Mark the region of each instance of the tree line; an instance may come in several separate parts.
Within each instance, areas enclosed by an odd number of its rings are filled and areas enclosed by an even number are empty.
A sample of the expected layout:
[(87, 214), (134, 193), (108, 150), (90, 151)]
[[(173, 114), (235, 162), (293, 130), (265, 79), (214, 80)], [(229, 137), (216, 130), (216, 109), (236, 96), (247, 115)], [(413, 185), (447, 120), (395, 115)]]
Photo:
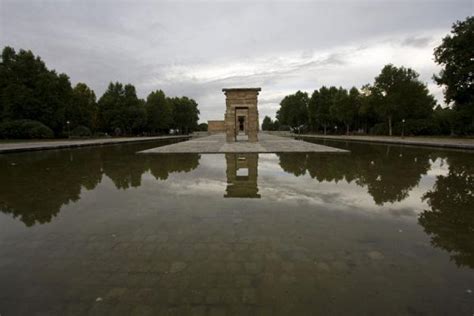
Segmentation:
[(184, 134), (192, 132), (198, 128), (199, 110), (196, 101), (187, 97), (167, 97), (161, 89), (150, 93), (145, 100), (138, 98), (134, 85), (111, 82), (102, 96), (97, 100), (94, 91), (84, 83), (79, 83), (72, 88), (68, 75), (48, 69), (40, 57), (34, 55), (31, 51), (23, 50), (16, 51), (8, 46), (3, 49), (0, 64), (0, 138), (48, 138), (74, 136), (109, 135), (119, 136), (124, 135), (148, 135), (167, 134), (172, 130)]
[(419, 74), (411, 68), (399, 67), (389, 64), (383, 68), (372, 84), (366, 84), (359, 89), (353, 86), (350, 90), (340, 87), (322, 87), (310, 94), (300, 91), (284, 97), (277, 112), (275, 121), (266, 115), (261, 126), (263, 130), (292, 130), (297, 132), (340, 133), (383, 134), (391, 136), (395, 134), (431, 135), (451, 134), (466, 135), (474, 133), (474, 17), (469, 17), (464, 21), (458, 21), (453, 26), (452, 32), (443, 39), (441, 45), (434, 50), (434, 59), (442, 68), (441, 72), (433, 77), (436, 83), (444, 87), (444, 96), (448, 107), (441, 107), (429, 92), (427, 85), (419, 79)]

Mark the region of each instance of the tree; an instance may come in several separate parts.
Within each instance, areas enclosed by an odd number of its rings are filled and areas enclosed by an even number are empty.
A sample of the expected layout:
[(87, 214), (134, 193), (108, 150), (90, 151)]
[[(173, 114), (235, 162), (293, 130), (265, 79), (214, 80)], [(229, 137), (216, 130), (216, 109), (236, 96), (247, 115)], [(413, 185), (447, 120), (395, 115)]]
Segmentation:
[(449, 134), (454, 137), (456, 128), (459, 124), (459, 113), (455, 110), (449, 107), (442, 108), (439, 104), (435, 109), (433, 115), (433, 119), (435, 123), (439, 129), (438, 132), (445, 134)]
[(311, 102), (312, 114), (315, 119), (316, 124), (323, 127), (324, 135), (326, 135), (327, 131), (327, 127), (331, 124), (333, 120), (333, 116), (331, 114), (330, 109), (333, 104), (335, 97), (339, 90), (335, 87), (328, 88), (322, 85), (318, 93), (313, 93)]
[(272, 126), (274, 131), (279, 131), (280, 129), (280, 123), (276, 118), (273, 122)]
[(298, 128), (308, 123), (308, 96), (306, 92), (297, 91), (295, 94), (286, 96), (280, 103), (280, 108), (277, 112), (277, 118), (282, 125), (288, 125), (293, 128)]
[(95, 129), (96, 125), (97, 113), (98, 109), (97, 108), (96, 97), (94, 91), (88, 87), (85, 83), (79, 83), (72, 89), (72, 97), (69, 103), (66, 108), (65, 116), (66, 120), (70, 121), (71, 128), (77, 127), (82, 125), (91, 129)]
[(320, 97), (319, 91), (315, 90), (311, 96), (308, 102), (308, 121), (311, 131), (315, 131), (318, 129), (319, 125), (318, 109)]
[(197, 130), (199, 131), (206, 132), (208, 131), (208, 124), (206, 123), (200, 123), (198, 126)]
[(199, 110), (196, 101), (187, 97), (176, 97), (169, 99), (169, 101), (172, 107), (172, 124), (173, 128), (178, 129), (180, 133), (185, 134), (189, 133), (197, 129), (199, 118), (200, 111)]
[(273, 123), (271, 118), (267, 116), (265, 116), (262, 123), (262, 130), (266, 131), (270, 131), (273, 130)]
[(153, 133), (162, 132), (168, 133), (170, 127), (172, 122), (172, 111), (171, 106), (169, 101), (162, 90), (159, 90), (152, 92), (148, 95), (145, 106), (147, 115), (147, 126), (149, 131)]
[(0, 126), (2, 130), (2, 137), (14, 138), (19, 137), (50, 137), (52, 129), (55, 136), (64, 136), (68, 127), (89, 135), (91, 131), (97, 128), (105, 132), (123, 134), (140, 134), (148, 130), (154, 132), (167, 132), (173, 123), (173, 118), (180, 128), (189, 131), (197, 128), (197, 124), (199, 112), (196, 101), (184, 97), (178, 99), (178, 108), (185, 109), (181, 114), (179, 109), (173, 113), (170, 101), (166, 97), (163, 91), (157, 90), (149, 95), (146, 102), (138, 98), (134, 86), (130, 84), (110, 83), (107, 90), (96, 103), (95, 92), (84, 83), (78, 83), (73, 90), (68, 76), (48, 69), (40, 57), (35, 56), (31, 51), (21, 50), (17, 53), (12, 47), (4, 47), (0, 57)]
[(369, 133), (369, 127), (373, 126), (378, 120), (377, 113), (375, 109), (375, 105), (380, 102), (375, 98), (377, 98), (377, 94), (372, 94), (371, 85), (363, 85), (359, 97), (360, 104), (357, 115), (358, 114), (360, 126), (364, 129), (365, 133)]
[(425, 84), (418, 79), (419, 75), (413, 69), (402, 67), (398, 68), (390, 64), (384, 67), (381, 72), (375, 79), (374, 85), (372, 87), (372, 92), (379, 101), (375, 109), (381, 117), (388, 122), (389, 135), (392, 136), (392, 129), (393, 121), (408, 118), (424, 118), (430, 116), (436, 103), (434, 97), (430, 95)]
[(349, 93), (344, 89), (339, 87), (338, 91), (334, 96), (334, 98), (330, 108), (330, 113), (332, 117), (341, 122), (346, 126), (346, 134), (348, 135), (350, 131), (350, 127), (354, 122), (355, 117), (358, 111), (359, 105), (359, 91), (354, 86)]
[(40, 57), (35, 57), (31, 51), (21, 50), (17, 53), (10, 47), (5, 47), (2, 53), (0, 65), (0, 118), (3, 120), (19, 120), (26, 119), (39, 121), (52, 129), (56, 135), (60, 135), (65, 127), (64, 111), (71, 99), (72, 91), (68, 76), (64, 74), (58, 74), (53, 70), (48, 70), (46, 66)]
[(100, 124), (103, 131), (119, 134), (125, 133), (128, 134), (136, 134), (141, 132), (145, 129), (146, 123), (146, 114), (144, 104), (144, 102), (137, 97), (135, 87), (130, 84), (123, 85), (118, 82), (114, 83), (110, 83), (107, 90), (98, 101)]
[(455, 110), (461, 113), (466, 125), (470, 124), (474, 131), (474, 17), (469, 17), (464, 21), (458, 21), (453, 24), (451, 34), (442, 39), (442, 44), (435, 49), (434, 53), (435, 61), (443, 67), (439, 74), (434, 76), (434, 80), (440, 85), (445, 87), (444, 94), (445, 100), (448, 104), (452, 102)]

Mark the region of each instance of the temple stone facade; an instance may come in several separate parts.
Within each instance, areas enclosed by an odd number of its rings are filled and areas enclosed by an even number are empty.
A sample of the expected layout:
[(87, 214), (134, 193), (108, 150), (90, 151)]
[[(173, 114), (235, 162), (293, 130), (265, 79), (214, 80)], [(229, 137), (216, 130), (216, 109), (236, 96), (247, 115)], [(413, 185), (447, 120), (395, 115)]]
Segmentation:
[(258, 142), (258, 137), (259, 123), (257, 103), (258, 103), (258, 95), (262, 88), (238, 88), (226, 89), (222, 89), (222, 90), (226, 96), (226, 110), (224, 124), (225, 124), (226, 140), (228, 142), (234, 142), (237, 140), (241, 140), (240, 136), (245, 136), (249, 142)]

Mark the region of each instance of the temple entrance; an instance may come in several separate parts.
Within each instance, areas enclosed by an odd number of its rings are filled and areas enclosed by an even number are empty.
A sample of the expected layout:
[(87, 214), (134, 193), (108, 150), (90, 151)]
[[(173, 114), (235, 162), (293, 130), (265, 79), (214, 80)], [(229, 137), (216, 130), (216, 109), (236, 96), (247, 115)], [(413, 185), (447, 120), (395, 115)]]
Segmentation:
[(235, 110), (236, 115), (235, 132), (235, 141), (248, 141), (248, 126), (247, 122), (248, 114), (249, 111), (247, 107), (236, 107)]
[(239, 129), (239, 133), (241, 132), (245, 132), (244, 130), (244, 126), (245, 118), (244, 116), (240, 116), (238, 117), (239, 125), (238, 123)]
[(242, 141), (257, 142), (259, 126), (257, 104), (257, 97), (261, 88), (233, 88), (231, 89), (223, 89), (226, 96), (226, 108), (225, 121), (226, 141), (229, 142)]

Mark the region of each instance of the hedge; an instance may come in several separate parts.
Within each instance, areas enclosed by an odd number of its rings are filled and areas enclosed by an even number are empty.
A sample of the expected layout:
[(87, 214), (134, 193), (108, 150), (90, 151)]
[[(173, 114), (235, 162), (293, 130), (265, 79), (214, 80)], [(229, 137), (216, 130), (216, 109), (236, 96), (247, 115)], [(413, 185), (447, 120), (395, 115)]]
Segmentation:
[(32, 120), (16, 120), (12, 121), (6, 121), (0, 123), (0, 138), (13, 139), (36, 139), (53, 138), (54, 134), (52, 130), (47, 126), (40, 122)]

